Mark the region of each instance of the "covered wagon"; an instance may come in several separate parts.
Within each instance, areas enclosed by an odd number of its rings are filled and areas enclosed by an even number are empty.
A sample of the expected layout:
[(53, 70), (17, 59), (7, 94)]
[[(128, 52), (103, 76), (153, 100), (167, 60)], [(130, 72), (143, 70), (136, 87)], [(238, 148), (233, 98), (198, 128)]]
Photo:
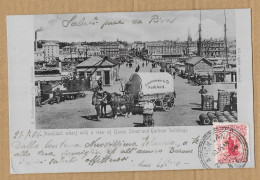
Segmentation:
[(171, 110), (174, 106), (175, 93), (174, 88), (174, 83), (172, 75), (166, 72), (138, 72), (140, 73), (135, 73), (130, 76), (129, 81), (131, 85), (129, 86), (128, 93), (133, 96), (135, 103), (136, 104), (147, 101), (152, 102), (153, 102), (155, 106), (160, 106), (166, 111), (167, 111)]

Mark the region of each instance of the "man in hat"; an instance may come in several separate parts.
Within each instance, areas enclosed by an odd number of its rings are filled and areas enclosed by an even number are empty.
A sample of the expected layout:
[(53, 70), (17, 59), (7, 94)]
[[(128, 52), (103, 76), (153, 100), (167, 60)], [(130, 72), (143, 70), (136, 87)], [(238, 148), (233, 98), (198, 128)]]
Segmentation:
[(102, 81), (102, 77), (101, 76), (98, 80), (98, 82), (99, 90), (103, 90), (102, 83), (103, 85)]
[(94, 93), (92, 97), (92, 105), (96, 106), (95, 107), (96, 112), (97, 116), (96, 114), (97, 118), (97, 121), (99, 121), (100, 113), (100, 103), (101, 105), (100, 98), (102, 98), (98, 96), (97, 91), (94, 91)]
[(143, 108), (143, 122), (144, 126), (154, 126), (153, 114), (154, 112), (154, 106), (152, 102), (146, 101)]
[(207, 90), (203, 88), (205, 87), (202, 85), (200, 91), (198, 92), (202, 95), (207, 93)]
[(199, 92), (201, 95), (201, 109), (203, 106), (203, 95), (207, 93), (207, 90), (203, 88), (205, 87), (202, 85), (202, 87)]

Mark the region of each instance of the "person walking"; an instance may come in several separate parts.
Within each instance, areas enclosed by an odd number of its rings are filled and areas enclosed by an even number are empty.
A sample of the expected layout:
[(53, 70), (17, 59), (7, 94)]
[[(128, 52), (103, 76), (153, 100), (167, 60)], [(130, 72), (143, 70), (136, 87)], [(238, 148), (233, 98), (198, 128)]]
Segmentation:
[(176, 73), (175, 69), (172, 69), (172, 73), (174, 80), (175, 78)]
[(153, 120), (154, 107), (153, 103), (152, 103), (148, 101), (146, 101), (143, 108), (143, 122), (144, 126), (154, 126), (154, 118)]
[(201, 95), (201, 110), (203, 108), (204, 100), (203, 101), (204, 98), (203, 97), (205, 93), (206, 95), (207, 91), (208, 90), (204, 89), (204, 88), (203, 84), (199, 92)]
[(211, 77), (209, 73), (208, 74), (208, 85), (211, 85)]
[(102, 77), (101, 76), (98, 80), (98, 82), (99, 90), (103, 90), (103, 88), (102, 83), (103, 85), (102, 81)]
[(92, 97), (92, 105), (94, 105), (95, 106), (97, 121), (101, 120), (99, 119), (100, 117), (100, 107), (101, 101), (100, 103), (100, 98), (97, 93), (97, 91), (94, 91), (94, 93)]

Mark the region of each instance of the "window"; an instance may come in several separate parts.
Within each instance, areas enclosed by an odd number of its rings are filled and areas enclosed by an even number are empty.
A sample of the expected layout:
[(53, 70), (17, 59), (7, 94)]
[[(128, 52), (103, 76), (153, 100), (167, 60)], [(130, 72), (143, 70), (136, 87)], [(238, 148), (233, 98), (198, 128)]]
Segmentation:
[(91, 71), (87, 71), (87, 76), (91, 75)]
[(101, 71), (97, 71), (97, 76), (101, 76)]

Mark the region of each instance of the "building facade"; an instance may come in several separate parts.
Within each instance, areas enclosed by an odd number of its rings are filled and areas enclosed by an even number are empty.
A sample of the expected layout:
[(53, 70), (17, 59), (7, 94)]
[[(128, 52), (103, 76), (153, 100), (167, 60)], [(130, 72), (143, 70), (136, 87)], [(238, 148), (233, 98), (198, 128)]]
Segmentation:
[(38, 49), (34, 52), (34, 60), (35, 62), (40, 61), (44, 61), (44, 54), (42, 50)]
[(50, 43), (46, 43), (41, 46), (43, 46), (42, 50), (43, 49), (44, 56), (44, 60), (48, 62), (49, 61), (55, 60), (55, 59), (59, 57), (59, 45), (55, 43), (51, 42)]
[(178, 58), (183, 56), (183, 43), (178, 42), (174, 41), (154, 41), (152, 42), (147, 42), (146, 46), (148, 54), (152, 59), (157, 60), (163, 60), (167, 59), (174, 60), (178, 59)]
[(97, 56), (101, 55), (101, 50), (99, 46), (84, 45), (85, 49), (86, 47), (87, 55), (88, 57)]
[(66, 46), (62, 48), (62, 53), (63, 55), (74, 54), (79, 54), (84, 55), (86, 52), (86, 47), (79, 45), (73, 45), (71, 46)]
[(119, 43), (115, 42), (103, 42), (105, 43), (101, 43), (99, 47), (100, 47), (101, 55), (107, 56), (109, 57), (118, 56), (119, 54)]
[(226, 55), (225, 52), (225, 44), (224, 40), (215, 40), (211, 39), (209, 40), (203, 40), (201, 43), (201, 56), (206, 57), (224, 57)]

